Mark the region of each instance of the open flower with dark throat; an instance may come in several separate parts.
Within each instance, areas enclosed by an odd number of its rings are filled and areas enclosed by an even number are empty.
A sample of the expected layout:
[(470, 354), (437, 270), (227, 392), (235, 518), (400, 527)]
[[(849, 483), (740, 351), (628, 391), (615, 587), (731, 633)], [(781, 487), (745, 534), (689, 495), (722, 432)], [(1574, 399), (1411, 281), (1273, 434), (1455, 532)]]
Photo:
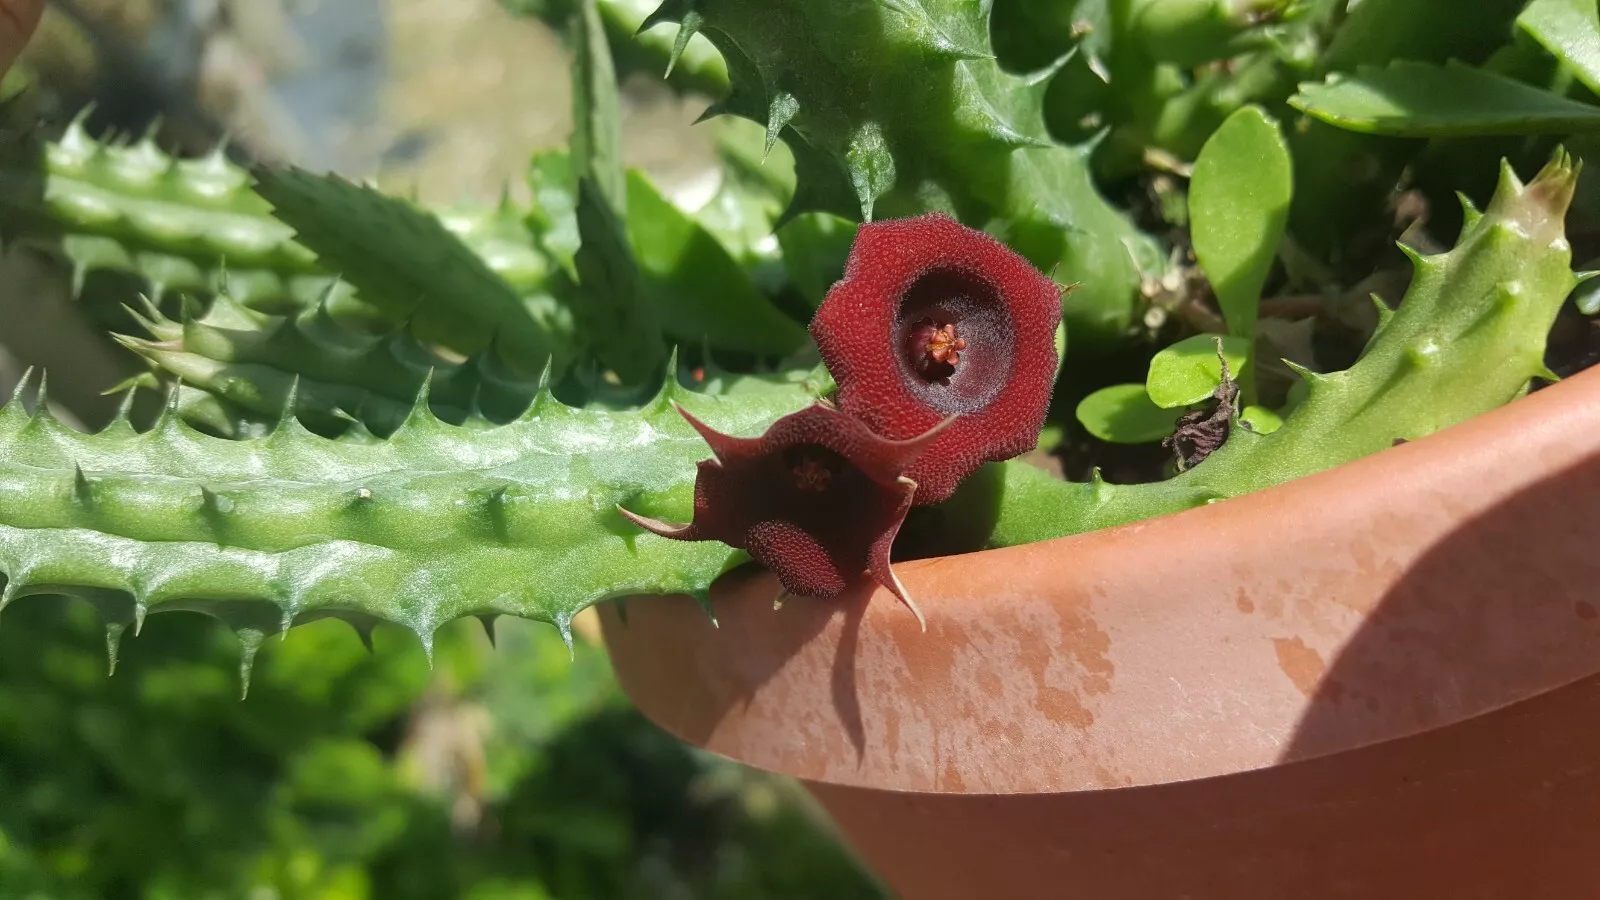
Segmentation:
[(919, 485), (914, 502), (920, 506), (945, 500), (962, 480), (986, 462), (1011, 458), (1034, 449), (1046, 414), (1058, 361), (1054, 339), (1061, 317), (1060, 288), (1027, 261), (995, 239), (935, 212), (918, 217), (862, 224), (858, 231), (842, 279), (831, 288), (809, 328), (838, 387), (839, 407), (885, 437), (902, 441), (921, 434), (951, 415), (958, 416), (905, 473)]
[(941, 421), (908, 440), (897, 441), (879, 437), (858, 420), (826, 406), (816, 404), (779, 419), (760, 438), (737, 438), (717, 432), (678, 406), (678, 411), (704, 437), (714, 456), (698, 464), (692, 522), (675, 526), (619, 509), (629, 520), (661, 536), (682, 540), (715, 540), (748, 551), (752, 558), (773, 570), (786, 590), (792, 594), (825, 598), (837, 596), (864, 571), (897, 596), (923, 622), (921, 613), (890, 568), (890, 548), (910, 507), (917, 485), (905, 476), (910, 466), (939, 436)]

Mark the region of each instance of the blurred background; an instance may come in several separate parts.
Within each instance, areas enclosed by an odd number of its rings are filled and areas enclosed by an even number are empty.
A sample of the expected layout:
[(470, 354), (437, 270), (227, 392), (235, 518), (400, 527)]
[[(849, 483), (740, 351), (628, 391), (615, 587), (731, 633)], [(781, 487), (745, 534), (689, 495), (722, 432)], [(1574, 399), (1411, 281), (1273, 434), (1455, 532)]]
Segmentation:
[[(301, 626), (259, 656), (246, 701), (240, 702), (236, 636), (200, 615), (164, 615), (122, 646), (115, 676), (107, 678), (106, 630), (90, 606), (29, 597), (9, 608), (0, 627), (0, 898), (469, 898), (473, 899), (883, 897), (796, 786), (684, 747), (646, 722), (622, 699), (592, 629), (581, 629), (573, 660), (554, 629), (521, 621), (457, 622), (438, 633), (431, 670), (413, 634), (379, 628), (370, 643), (336, 620)], [(53, 0), (39, 34), (4, 89), (28, 88), (26, 114), (62, 123), (92, 103), (86, 126), (104, 140), (153, 134), (164, 149), (200, 156), (226, 138), (230, 155), (341, 172), (439, 205), (523, 196), (529, 152), (565, 144), (571, 128), (570, 53), (552, 22), (565, 19), (557, 0)], [(138, 373), (136, 363), (107, 342), (96, 295), (124, 296), (114, 271), (91, 272), (83, 284), (23, 248), (0, 255), (0, 390), (10, 391), (26, 365), (49, 365), (52, 402), (62, 417), (94, 428), (116, 407), (106, 389)], [(718, 88), (720, 61), (690, 52), (671, 88), (659, 76), (658, 58), (631, 62), (621, 45), (625, 163), (643, 168), (672, 199), (690, 205), (716, 189), (714, 130), (689, 126)], [(634, 22), (610, 21), (621, 36), (650, 10), (644, 2)]]

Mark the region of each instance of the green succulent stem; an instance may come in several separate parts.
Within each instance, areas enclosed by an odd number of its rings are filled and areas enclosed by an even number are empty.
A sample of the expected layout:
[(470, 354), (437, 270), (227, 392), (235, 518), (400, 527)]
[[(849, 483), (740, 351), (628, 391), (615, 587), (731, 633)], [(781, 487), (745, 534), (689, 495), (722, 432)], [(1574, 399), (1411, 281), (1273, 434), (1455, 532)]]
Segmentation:
[(1019, 462), (1005, 465), (998, 520), (988, 541), (991, 546), (1012, 545), (1095, 530), (1220, 501), (1308, 475), (1390, 447), (1398, 439), (1416, 439), (1516, 399), (1535, 377), (1553, 378), (1543, 363), (1546, 339), (1558, 311), (1576, 284), (1563, 222), (1582, 165), (1560, 152), (1527, 186), (1506, 166), (1492, 204), (1481, 215), (1469, 208), (1466, 226), (1453, 250), (1434, 256), (1412, 255), (1416, 273), (1403, 301), (1393, 311), (1379, 301), (1381, 326), (1358, 361), (1347, 370), (1330, 373), (1301, 372), (1309, 386), (1305, 400), (1270, 435), (1251, 432), (1235, 423), (1227, 443), (1197, 466), (1167, 481), (1133, 485), (1061, 482)]
[[(294, 230), (273, 216), (271, 206), (256, 193), (251, 172), (229, 160), (224, 146), (199, 159), (181, 159), (163, 152), (149, 136), (127, 147), (99, 141), (89, 135), (80, 116), (53, 142), (31, 133), (0, 136), (0, 239), (28, 241), (55, 249), (67, 257), (79, 290), (90, 273), (103, 270), (123, 272), (143, 280), (146, 293), (158, 302), (169, 293), (213, 294), (225, 289), (237, 303), (265, 312), (287, 314), (314, 307), (332, 292), (346, 307), (347, 319), (394, 319), (363, 303), (352, 307), (354, 289), (338, 281), (311, 250), (296, 240)], [(543, 294), (552, 264), (521, 223), (527, 212), (507, 202), (488, 208), (460, 207), (439, 211), (440, 222), (522, 297)]]
[(816, 210), (864, 220), (939, 210), (993, 232), (1064, 283), (1082, 283), (1064, 302), (1069, 338), (1079, 352), (1098, 352), (1115, 345), (1134, 328), (1141, 280), (1165, 268), (1158, 244), (1100, 196), (1088, 171), (1091, 146), (1065, 146), (1052, 139), (1044, 124), (1041, 101), (1060, 62), (1024, 76), (1001, 70), (989, 46), (989, 6), (956, 0), (907, 0), (857, 4), (801, 0), (667, 0), (646, 24), (673, 21), (710, 39), (728, 62), (731, 90), (706, 113), (738, 115), (766, 126), (769, 144), (782, 138), (794, 153), (797, 184), (786, 218)]
[(212, 614), (249, 640), (330, 615), (364, 628), (381, 620), (409, 627), (427, 641), (440, 624), (467, 615), (516, 615), (554, 623), (565, 633), (574, 614), (601, 600), (638, 594), (705, 593), (714, 578), (746, 557), (722, 544), (672, 541), (641, 532), (616, 513), (617, 505), (673, 521), (690, 518), (696, 463), (706, 455), (705, 443), (671, 406), (676, 402), (721, 431), (749, 436), (816, 398), (816, 382), (769, 384), (715, 396), (686, 390), (672, 377), (652, 401), (640, 409), (616, 411), (568, 408), (543, 389), (522, 417), (501, 427), (470, 429), (445, 424), (430, 413), (425, 386), (407, 419), (388, 440), (334, 441), (314, 435), (290, 415), (265, 437), (231, 441), (198, 433), (170, 410), (150, 431), (137, 433), (124, 416), (96, 435), (77, 432), (51, 416), (42, 402), (31, 415), (17, 396), (0, 413), (0, 607), (27, 594), (65, 594), (94, 602), (114, 632), (132, 624), (135, 634), (151, 611), (190, 610)]

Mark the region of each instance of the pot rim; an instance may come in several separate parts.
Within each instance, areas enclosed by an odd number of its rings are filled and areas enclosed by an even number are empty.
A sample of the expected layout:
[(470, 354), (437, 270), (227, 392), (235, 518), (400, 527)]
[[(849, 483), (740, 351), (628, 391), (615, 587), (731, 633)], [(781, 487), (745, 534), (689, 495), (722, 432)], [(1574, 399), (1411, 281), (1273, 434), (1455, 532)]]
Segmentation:
[(1448, 429), (1313, 475), (1228, 501), (1109, 529), (998, 550), (896, 564), (896, 572), (928, 616), (926, 635), (886, 591), (862, 588), (834, 603), (792, 602), (774, 612), (771, 574), (741, 571), (722, 578), (711, 592), (719, 628), (688, 598), (653, 598), (629, 605), (627, 626), (608, 605), (600, 616), (619, 681), (634, 703), (657, 724), (690, 743), (754, 766), (816, 782), (893, 790), (993, 794), (1099, 790), (1215, 777), (1335, 754), (1443, 727), (1537, 696), (1600, 672), (1600, 554), (1594, 553), (1600, 483), (1600, 371), (1587, 371)]

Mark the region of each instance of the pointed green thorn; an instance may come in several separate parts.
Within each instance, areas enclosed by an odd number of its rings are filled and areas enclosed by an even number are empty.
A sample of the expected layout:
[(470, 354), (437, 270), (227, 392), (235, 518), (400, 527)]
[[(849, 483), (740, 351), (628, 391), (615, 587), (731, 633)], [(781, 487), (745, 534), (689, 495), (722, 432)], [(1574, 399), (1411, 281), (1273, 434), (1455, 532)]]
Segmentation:
[(690, 594), (709, 619), (714, 628), (720, 628), (720, 624), (715, 613), (710, 596), (709, 591), (704, 589), (700, 590), (691, 591)]
[(375, 655), (375, 649), (373, 639), (374, 624), (370, 623), (363, 624), (341, 617), (352, 629), (356, 634), (369, 656)]
[(419, 627), (415, 631), (419, 639), (427, 661), (428, 667), (430, 671), (434, 668), (434, 630), (431, 628), (424, 629)]
[(33, 417), (36, 420), (50, 418), (48, 402), (48, 369), (40, 369), (39, 385), (35, 397), (35, 406)]
[(1319, 383), (1328, 380), (1328, 376), (1310, 369), (1289, 359), (1280, 359), (1282, 363), (1294, 373), (1309, 385), (1313, 386)]
[(19, 595), (26, 582), (27, 573), (8, 574), (4, 587), (0, 589), (0, 612), (4, 611)]
[(553, 367), (553, 355), (548, 355), (538, 379), (537, 390), (540, 393), (548, 393), (551, 386)]
[(893, 188), (896, 180), (896, 164), (886, 139), (877, 123), (869, 122), (857, 128), (848, 140), (844, 163), (861, 209), (863, 222), (871, 222), (875, 200)]
[(13, 390), (10, 403), (15, 404), (20, 408), (22, 404), (22, 398), (32, 379), (34, 371), (34, 367), (29, 365), (24, 371)]
[(105, 642), (108, 664), (107, 677), (114, 676), (117, 667), (121, 640), (126, 628), (126, 623), (115, 622), (106, 624), (105, 631)]
[(699, 30), (703, 22), (703, 18), (699, 12), (691, 10), (683, 15), (669, 57), (668, 63), (663, 78), (669, 78), (676, 64), (692, 38)]
[(138, 388), (137, 384), (130, 384), (123, 392), (114, 418), (111, 424), (116, 425), (128, 425), (131, 429), (131, 412)]
[(165, 124), (163, 115), (158, 114), (153, 116), (142, 133), (139, 142), (141, 145), (148, 144), (151, 149), (157, 149), (155, 146), (156, 138)]
[(729, 114), (730, 110), (722, 99), (709, 104), (691, 124), (698, 125), (722, 115)]
[(1100, 146), (1106, 141), (1112, 130), (1109, 125), (1100, 129), (1083, 141), (1073, 146), (1073, 149), (1085, 159), (1092, 157)]
[(534, 397), (527, 408), (518, 419), (524, 422), (535, 420), (556, 402), (552, 392), (553, 370), (553, 357), (548, 356), (537, 382), (537, 386)]
[(237, 631), (240, 647), (239, 671), (241, 688), (240, 699), (242, 701), (248, 698), (255, 660), (265, 636), (259, 629), (245, 628)]
[[(1374, 292), (1369, 295), (1377, 314), (1378, 321), (1374, 336), (1391, 322), (1395, 314), (1395, 310), (1378, 294)], [(1369, 337), (1369, 345), (1371, 340)]]
[(1468, 195), (1463, 192), (1457, 191), (1456, 196), (1462, 210), (1463, 222), (1461, 231), (1463, 235), (1473, 229), (1482, 218), (1482, 213)]
[(232, 299), (231, 282), (226, 257), (219, 257), (218, 266), (218, 273), (216, 277), (216, 292), (219, 298)]
[(181, 423), (178, 411), (183, 383), (180, 377), (171, 386), (167, 393), (163, 407), (155, 426), (155, 431), (170, 431), (178, 429)]
[(218, 493), (203, 485), (200, 487), (203, 505), (209, 510), (217, 514), (224, 514), (231, 513), (234, 508), (233, 501), (226, 496)]
[(148, 603), (140, 591), (141, 596), (136, 596), (135, 600), (134, 615), (134, 636), (138, 637), (142, 632), (143, 625), (148, 614)]
[(1043, 67), (1022, 76), (1023, 85), (1030, 87), (1046, 83), (1052, 78), (1069, 62), (1076, 56), (1080, 49), (1081, 45), (1074, 45), (1071, 49)]
[(1415, 271), (1420, 272), (1425, 271), (1432, 266), (1430, 257), (1403, 241), (1397, 241), (1396, 245), (1411, 263)]
[(68, 124), (64, 134), (58, 145), (62, 149), (70, 151), (73, 155), (79, 157), (101, 151), (100, 145), (89, 136), (86, 125), (89, 119), (97, 108), (97, 101), (91, 101), (81, 108)]
[(90, 508), (94, 507), (94, 499), (92, 487), (80, 464), (74, 461), (74, 500), (83, 507)]
[(298, 422), (297, 416), (298, 402), (298, 394), (300, 386), (300, 375), (295, 372), (285, 396), (285, 400), (276, 425), (272, 434), (289, 433)]
[(575, 648), (571, 624), (571, 616), (567, 614), (562, 614), (557, 616), (553, 623), (557, 628), (569, 653), (569, 661), (575, 662)]
[(73, 263), (70, 281), (70, 295), (73, 300), (81, 300), (85, 290), (87, 277), (89, 273), (89, 266), (84, 263)]
[(496, 625), (497, 615), (480, 615), (476, 617), (479, 621), (492, 648), (497, 646)]
[(1091, 469), (1088, 486), (1090, 496), (1097, 502), (1104, 502), (1111, 487), (1104, 479), (1100, 467), (1096, 466)]
[(762, 161), (764, 163), (775, 145), (783, 129), (799, 112), (799, 103), (793, 94), (781, 91), (774, 93), (769, 103), (765, 142)]
[(634, 33), (635, 37), (659, 25), (681, 21), (686, 16), (695, 12), (692, 0), (664, 0), (661, 4), (644, 19)]
[(674, 400), (679, 394), (680, 383), (678, 379), (679, 359), (679, 348), (675, 343), (670, 350), (661, 385), (656, 394), (646, 406), (647, 410), (655, 412), (670, 412)]
[(419, 417), (432, 418), (430, 402), (431, 388), (436, 369), (430, 366), (425, 374), (416, 394), (411, 412), (409, 417)]
[(123, 308), (135, 316), (137, 321), (149, 331), (155, 333), (154, 325), (164, 322), (168, 319), (161, 311), (157, 302), (144, 292), (138, 292), (136, 296), (139, 309), (135, 310), (124, 303)]

